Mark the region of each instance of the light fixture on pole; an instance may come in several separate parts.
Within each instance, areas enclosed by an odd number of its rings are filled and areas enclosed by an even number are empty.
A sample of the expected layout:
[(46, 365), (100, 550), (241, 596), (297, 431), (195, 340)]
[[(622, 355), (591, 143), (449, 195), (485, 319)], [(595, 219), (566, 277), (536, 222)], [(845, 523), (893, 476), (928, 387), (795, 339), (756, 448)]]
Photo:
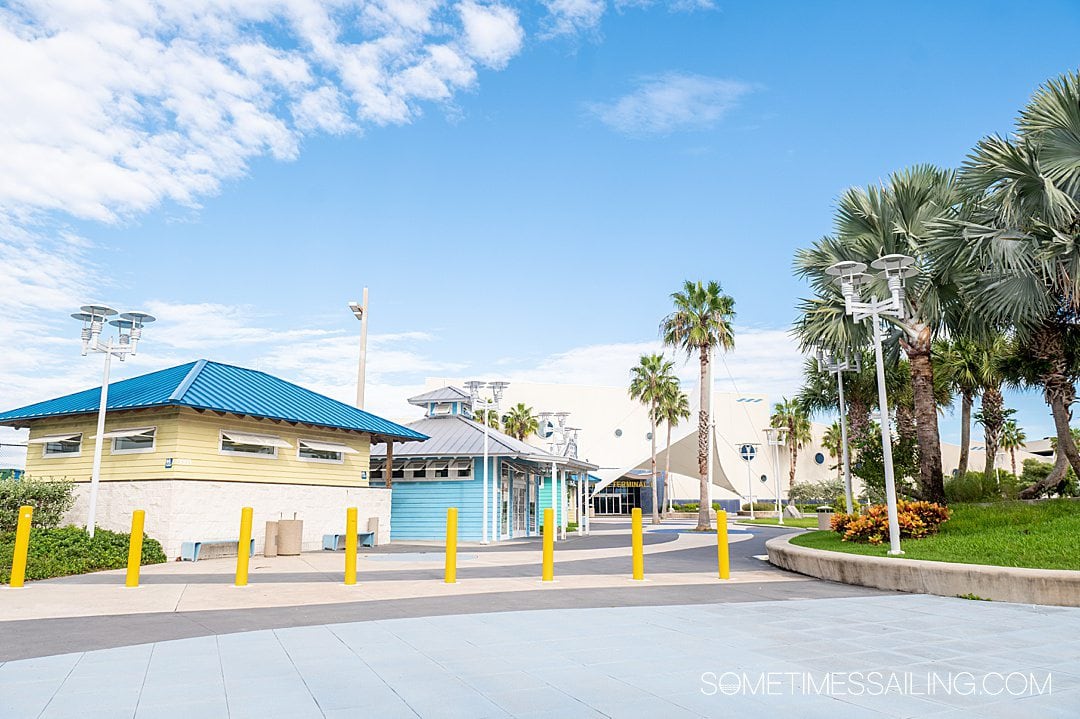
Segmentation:
[(841, 261), (828, 268), (826, 273), (836, 278), (844, 296), (846, 313), (859, 322), (869, 318), (872, 324), (875, 354), (882, 444), (890, 541), (889, 555), (901, 555), (894, 472), (888, 410), (882, 342), (882, 318), (891, 317), (902, 319), (905, 315), (904, 280), (917, 274), (920, 270), (913, 266), (914, 258), (898, 254), (889, 254), (870, 263), (873, 268), (880, 271), (879, 278), (885, 280), (890, 296), (886, 299), (875, 298), (862, 302), (859, 289), (871, 281), (872, 277), (864, 272), (868, 268), (863, 262)]
[(368, 326), (368, 287), (363, 287), (362, 302), (351, 301), (348, 306), (355, 316), (361, 323), (360, 348), (358, 366), (358, 374), (356, 396), (356, 406), (360, 409), (364, 409), (365, 397), (366, 373), (366, 361)]
[(853, 356), (850, 352), (842, 359), (823, 348), (819, 348), (817, 354), (817, 364), (820, 371), (827, 371), (836, 375), (838, 390), (838, 405), (841, 433), (842, 455), (841, 461), (844, 467), (845, 506), (847, 514), (852, 514), (854, 505), (853, 500), (850, 466), (850, 454), (847, 435), (846, 406), (844, 394), (843, 372), (861, 372), (861, 358), (857, 353)]
[[(565, 411), (553, 412), (545, 411), (538, 414), (539, 434), (542, 438), (549, 440), (549, 448), (552, 455), (563, 456), (573, 459), (577, 459), (579, 428), (567, 427), (567, 419), (571, 413)], [(566, 500), (566, 477), (563, 478), (563, 486), (560, 491), (557, 466), (553, 461), (551, 496), (552, 508), (558, 507), (558, 531), (555, 537), (564, 539), (568, 522)], [(588, 501), (587, 490), (582, 500)], [(579, 516), (579, 530), (581, 525), (581, 520)]]
[[(92, 538), (95, 532), (97, 501), (103, 446), (111, 360), (114, 355), (121, 361), (136, 354), (144, 326), (156, 320), (153, 316), (143, 312), (124, 312), (115, 319), (108, 319), (118, 315), (118, 311), (105, 305), (87, 305), (81, 307), (81, 311), (70, 316), (84, 324), (81, 333), (82, 346), (81, 355), (85, 356), (92, 351), (105, 354), (102, 385), (100, 396), (91, 479), (87, 525), (87, 533)], [(117, 337), (102, 338), (106, 322), (117, 329)]]
[[(493, 410), (498, 417), (499, 407), (504, 388), (510, 383), (503, 382), (469, 381), (464, 384), (469, 393), (473, 412), (479, 414), (484, 433), (482, 492), (482, 509), (481, 518), (482, 534), (481, 543), (488, 544), (488, 530), (489, 482), (492, 489), (490, 522), (492, 540), (498, 541), (497, 521), (498, 493), (489, 458), (490, 427), (489, 416)], [(486, 387), (491, 389), (491, 396), (483, 397), (479, 391)]]
[(778, 524), (783, 525), (784, 523), (783, 510), (781, 504), (781, 487), (780, 472), (779, 449), (784, 443), (784, 438), (787, 428), (781, 428), (769, 427), (765, 429), (768, 445), (773, 448), (773, 463), (775, 476), (776, 505), (778, 516)]

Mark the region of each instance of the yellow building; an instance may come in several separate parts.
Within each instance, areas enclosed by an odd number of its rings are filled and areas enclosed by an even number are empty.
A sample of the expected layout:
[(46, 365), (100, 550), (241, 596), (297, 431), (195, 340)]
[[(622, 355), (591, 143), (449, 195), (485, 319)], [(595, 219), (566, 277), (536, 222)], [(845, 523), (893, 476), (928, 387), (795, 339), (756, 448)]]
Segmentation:
[[(161, 541), (169, 556), (177, 556), (181, 542), (236, 538), (241, 507), (254, 507), (256, 523), (295, 516), (304, 519), (304, 549), (319, 549), (322, 535), (343, 531), (346, 506), (358, 506), (363, 528), (377, 518), (378, 541), (390, 541), (390, 490), (369, 486), (369, 452), (372, 443), (424, 440), (425, 435), (264, 373), (205, 360), (197, 361), (110, 384), (103, 440), (96, 526), (126, 531), (133, 509), (147, 510), (147, 534)], [(76, 483), (76, 503), (66, 519), (72, 523), (85, 524), (89, 509), (89, 489), (95, 452), (100, 387), (0, 414), (0, 425), (30, 429), (26, 470), (28, 476), (71, 480)], [(261, 548), (262, 532), (256, 532), (257, 551)]]

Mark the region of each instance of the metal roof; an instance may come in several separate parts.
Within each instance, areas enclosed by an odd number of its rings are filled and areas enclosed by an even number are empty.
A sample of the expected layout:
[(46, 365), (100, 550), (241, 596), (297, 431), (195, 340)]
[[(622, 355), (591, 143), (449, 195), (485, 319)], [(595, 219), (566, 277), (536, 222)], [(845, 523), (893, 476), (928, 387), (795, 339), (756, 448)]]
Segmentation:
[[(427, 440), (423, 442), (407, 442), (394, 445), (394, 459), (406, 459), (410, 457), (474, 457), (483, 455), (485, 429), (482, 424), (460, 415), (447, 415), (436, 417), (427, 417), (408, 424), (408, 427), (427, 436)], [(489, 432), (488, 443), (489, 453), (493, 456), (506, 456), (541, 463), (556, 462), (582, 468), (595, 468), (595, 466), (583, 461), (552, 454), (492, 428)], [(386, 450), (385, 445), (371, 448), (371, 458), (385, 458)]]
[(424, 405), (434, 402), (471, 402), (471, 397), (468, 392), (456, 387), (450, 386), (446, 386), (423, 394), (412, 397), (407, 400), (410, 404), (419, 405)]
[[(401, 440), (424, 440), (426, 435), (263, 372), (204, 360), (196, 361), (109, 384), (107, 407), (109, 411), (152, 407), (179, 406), (358, 431)], [(34, 419), (97, 413), (100, 400), (100, 387), (87, 390), (23, 407), (0, 414), (0, 425), (26, 427)]]

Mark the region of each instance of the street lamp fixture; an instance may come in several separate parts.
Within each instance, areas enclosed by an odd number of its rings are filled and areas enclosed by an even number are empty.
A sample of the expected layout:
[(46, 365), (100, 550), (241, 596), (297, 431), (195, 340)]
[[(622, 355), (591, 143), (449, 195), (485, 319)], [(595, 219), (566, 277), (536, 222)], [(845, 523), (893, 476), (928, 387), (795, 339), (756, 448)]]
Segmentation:
[(844, 468), (844, 480), (846, 513), (851, 514), (854, 508), (850, 467), (850, 454), (847, 434), (846, 405), (844, 397), (843, 372), (861, 372), (861, 357), (857, 354), (847, 353), (843, 359), (823, 348), (819, 348), (817, 355), (817, 364), (820, 371), (827, 371), (836, 375), (838, 390), (838, 403), (841, 431), (842, 461)]
[(773, 462), (775, 474), (776, 504), (779, 525), (784, 525), (783, 509), (781, 505), (781, 490), (779, 448), (785, 443), (786, 428), (769, 427), (765, 429), (768, 445), (773, 447)]
[(356, 407), (363, 410), (365, 402), (366, 370), (367, 339), (368, 331), (368, 288), (364, 287), (361, 302), (353, 301), (348, 302), (348, 308), (361, 323), (361, 330), (356, 397)]
[[(91, 479), (88, 516), (86, 528), (90, 538), (94, 536), (96, 520), (97, 498), (99, 485), (111, 362), (113, 356), (123, 361), (129, 356), (135, 356), (145, 326), (156, 319), (148, 313), (135, 311), (121, 313), (110, 307), (98, 304), (81, 306), (80, 311), (70, 316), (83, 323), (81, 334), (82, 346), (81, 355), (86, 356), (91, 351), (105, 354), (102, 385), (100, 396)], [(118, 329), (115, 337), (103, 337), (107, 324)]]
[(855, 321), (872, 320), (879, 402), (880, 423), (885, 475), (886, 495), (890, 541), (889, 555), (901, 555), (896, 501), (895, 480), (890, 431), (882, 345), (883, 338), (882, 329), (883, 318), (891, 317), (901, 319), (905, 317), (905, 298), (904, 281), (919, 273), (918, 268), (913, 266), (914, 258), (898, 254), (888, 254), (870, 263), (874, 269), (879, 270), (878, 277), (886, 282), (890, 295), (885, 299), (872, 298), (867, 301), (862, 301), (860, 288), (871, 281), (872, 277), (864, 272), (867, 268), (864, 263), (852, 261), (839, 262), (826, 269), (827, 274), (836, 278), (844, 297), (846, 313), (852, 316)]

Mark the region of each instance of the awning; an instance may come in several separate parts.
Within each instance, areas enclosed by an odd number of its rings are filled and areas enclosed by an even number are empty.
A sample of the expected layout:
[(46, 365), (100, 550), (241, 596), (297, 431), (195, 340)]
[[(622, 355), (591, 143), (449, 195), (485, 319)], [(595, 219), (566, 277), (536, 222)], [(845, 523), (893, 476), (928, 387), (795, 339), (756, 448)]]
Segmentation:
[[(143, 427), (141, 428), (136, 428), (116, 430), (104, 433), (102, 436), (107, 439), (117, 438), (138, 437), (138, 436), (153, 437), (157, 427)], [(96, 439), (96, 435), (90, 437), (90, 439)]]
[(358, 454), (358, 451), (347, 446), (341, 444), (304, 440), (300, 440), (299, 443), (301, 447), (313, 450), (327, 452), (332, 452), (346, 454)]
[(237, 444), (259, 446), (285, 448), (291, 448), (291, 445), (278, 437), (271, 436), (250, 434), (230, 431), (231, 432), (222, 432), (222, 436), (226, 439)]
[(66, 434), (48, 435), (28, 440), (28, 444), (39, 444), (58, 443), (68, 441), (75, 441), (81, 437), (81, 433), (72, 433)]

